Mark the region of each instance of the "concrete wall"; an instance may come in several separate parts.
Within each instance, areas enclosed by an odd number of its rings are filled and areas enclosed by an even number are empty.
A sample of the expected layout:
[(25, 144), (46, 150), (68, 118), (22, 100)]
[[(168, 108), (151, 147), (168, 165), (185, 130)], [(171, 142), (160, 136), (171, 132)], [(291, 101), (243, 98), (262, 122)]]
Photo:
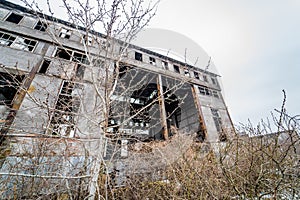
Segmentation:
[[(102, 118), (101, 109), (103, 109), (99, 94), (103, 92), (104, 70), (109, 69), (109, 76), (113, 75), (113, 61), (107, 61), (108, 60), (118, 58), (118, 54), (120, 49), (120, 44), (115, 40), (109, 41), (110, 45), (104, 48), (105, 38), (93, 36), (92, 43), (88, 47), (89, 51), (90, 61), (95, 58), (99, 59), (101, 57), (105, 58), (108, 65), (87, 65), (82, 79), (74, 78), (77, 63), (54, 57), (58, 46), (62, 45), (70, 50), (84, 53), (84, 48), (82, 42), (82, 38), (86, 33), (82, 30), (78, 30), (65, 24), (48, 22), (48, 27), (46, 32), (37, 31), (34, 28), (39, 19), (28, 13), (20, 13), (25, 17), (17, 24), (4, 21), (11, 11), (1, 8), (0, 11), (0, 25), (2, 29), (12, 33), (12, 34), (26, 36), (36, 40), (38, 42), (33, 52), (24, 51), (1, 45), (0, 48), (1, 54), (6, 55), (0, 58), (0, 63), (9, 68), (13, 68), (17, 62), (18, 69), (24, 72), (28, 72), (40, 61), (45, 58), (50, 59), (51, 63), (47, 71), (44, 75), (37, 75), (31, 88), (38, 88), (26, 96), (15, 124), (20, 123), (19, 129), (28, 132), (30, 125), (26, 128), (26, 122), (23, 118), (33, 121), (35, 113), (41, 112), (41, 117), (31, 125), (38, 127), (34, 130), (41, 134), (44, 126), (47, 124), (48, 110), (44, 110), (38, 111), (39, 107), (34, 105), (39, 103), (34, 101), (32, 96), (37, 99), (45, 100), (47, 94), (42, 91), (42, 87), (48, 88), (54, 95), (58, 95), (58, 89), (62, 79), (68, 79), (79, 83), (83, 85), (80, 113), (76, 118), (77, 124), (77, 131), (76, 135), (79, 137), (96, 137), (101, 131), (100, 125)], [(192, 67), (186, 65), (170, 58), (165, 58), (159, 55), (143, 49), (132, 46), (127, 50), (128, 56), (121, 59), (120, 61), (143, 71), (139, 77), (147, 76), (154, 77), (160, 73), (164, 78), (164, 87), (173, 87), (178, 85), (174, 92), (181, 100), (181, 119), (180, 124), (182, 131), (189, 132), (196, 132), (199, 128), (199, 114), (195, 104), (193, 95), (191, 91), (191, 85), (203, 86), (219, 92), (220, 88), (219, 84), (212, 81), (212, 78), (217, 81), (217, 75)], [(231, 127), (230, 117), (229, 117), (226, 106), (221, 97), (217, 98), (203, 95), (196, 88), (196, 95), (199, 100), (205, 123), (207, 127), (209, 141), (217, 141), (217, 135), (210, 108), (218, 109), (224, 127)], [(150, 130), (151, 136), (155, 135), (161, 128), (159, 117), (158, 107), (150, 110), (152, 116), (157, 119)], [(70, 30), (71, 35), (69, 39), (57, 37), (63, 28)], [(135, 60), (135, 52), (143, 53), (143, 62)], [(47, 97), (53, 109), (55, 97)], [(162, 68), (162, 61), (168, 62), (168, 69)], [(174, 72), (174, 64), (180, 67), (180, 73)], [(150, 56), (156, 60), (155, 65), (150, 64)], [(92, 83), (97, 79), (99, 84), (95, 87)], [(198, 73), (199, 79), (195, 79), (194, 70)], [(147, 79), (149, 83), (156, 82), (156, 80)], [(188, 71), (188, 75), (184, 73), (185, 67)], [(207, 76), (207, 81), (203, 78)], [(32, 113), (27, 111), (32, 109)]]
[(57, 95), (58, 95), (61, 83), (61, 80), (54, 77), (49, 77), (40, 75), (36, 75), (31, 85), (29, 90), (24, 99), (18, 112), (15, 120), (13, 126), (13, 133), (26, 134), (30, 133), (34, 133), (45, 134), (46, 130), (49, 125), (49, 121), (57, 100)]

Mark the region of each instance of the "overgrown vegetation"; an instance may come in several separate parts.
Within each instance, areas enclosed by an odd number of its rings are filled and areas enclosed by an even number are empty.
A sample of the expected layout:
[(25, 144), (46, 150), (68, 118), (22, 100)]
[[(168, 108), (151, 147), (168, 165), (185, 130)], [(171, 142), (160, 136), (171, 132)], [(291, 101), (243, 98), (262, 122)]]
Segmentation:
[(299, 199), (300, 195), (299, 157), (300, 149), (300, 139), (299, 134), (300, 129), (299, 116), (290, 117), (285, 110), (286, 95), (284, 91), (284, 101), (278, 118), (273, 115), (274, 124), (277, 130), (273, 133), (270, 124), (263, 123), (255, 128), (251, 123), (242, 126), (238, 131), (244, 134), (237, 134), (229, 138), (226, 143), (217, 143), (213, 144), (201, 143), (195, 143), (175, 162), (160, 171), (160, 179), (154, 180), (152, 174), (136, 176), (129, 179), (125, 187), (112, 189), (110, 195), (110, 199)]

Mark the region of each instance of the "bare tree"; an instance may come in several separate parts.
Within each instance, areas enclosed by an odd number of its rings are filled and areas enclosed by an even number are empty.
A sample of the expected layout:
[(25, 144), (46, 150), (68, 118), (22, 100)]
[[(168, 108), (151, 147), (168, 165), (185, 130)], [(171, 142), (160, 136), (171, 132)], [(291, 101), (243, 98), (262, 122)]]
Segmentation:
[[(134, 179), (130, 179), (127, 187), (115, 191), (115, 195), (111, 198), (131, 198), (138, 199), (146, 197), (150, 199), (164, 199), (168, 198), (177, 199), (278, 199), (298, 199), (300, 195), (299, 190), (299, 147), (300, 143), (299, 132), (299, 116), (290, 117), (285, 111), (278, 114), (281, 116), (273, 118), (277, 129), (280, 125), (280, 132), (270, 132), (270, 124), (268, 123), (254, 128), (251, 124), (242, 126), (240, 130), (246, 134), (240, 135), (238, 134), (233, 137), (228, 138), (227, 143), (206, 144), (208, 143), (194, 143), (188, 150), (181, 154), (181, 158), (167, 166), (166, 169), (160, 172), (161, 179), (157, 180), (153, 179), (153, 175), (143, 176), (136, 175)], [(208, 146), (216, 146), (214, 151)]]
[[(17, 62), (14, 70), (8, 72), (6, 66), (2, 66), (2, 72), (6, 71), (10, 78), (6, 78), (8, 84), (7, 88), (13, 88), (15, 97), (7, 108), (13, 115), (9, 118), (3, 119), (5, 123), (1, 130), (3, 138), (7, 137), (6, 133), (10, 132), (10, 136), (17, 135), (12, 146), (5, 149), (10, 153), (10, 157), (5, 156), (1, 168), (7, 170), (2, 173), (2, 185), (6, 185), (7, 190), (6, 195), (14, 194), (16, 197), (35, 198), (41, 195), (50, 198), (54, 196), (73, 198), (79, 198), (86, 196), (90, 199), (108, 198), (112, 183), (110, 175), (115, 169), (110, 165), (119, 159), (126, 156), (127, 148), (137, 149), (140, 144), (150, 138), (144, 137), (150, 133), (152, 138), (169, 140), (169, 136), (176, 134), (181, 110), (180, 108), (186, 98), (192, 98), (190, 86), (186, 84), (191, 78), (173, 79), (151, 73), (146, 68), (138, 69), (134, 67), (135, 63), (128, 57), (134, 53), (130, 47), (130, 42), (140, 30), (146, 26), (154, 15), (158, 2), (151, 2), (147, 3), (141, 0), (127, 1), (116, 0), (112, 1), (62, 1), (63, 7), (69, 17), (70, 24), (58, 20), (49, 0), (46, 5), (51, 17), (42, 14), (43, 10), (36, 1), (23, 0), (24, 4), (34, 10), (32, 12), (39, 20), (34, 29), (47, 33), (47, 37), (43, 36), (47, 42), (41, 49), (41, 53), (37, 63), (33, 64), (28, 60), (27, 68)], [(66, 44), (69, 37), (78, 37), (81, 44)], [(137, 157), (133, 157), (134, 162), (128, 163), (132, 166), (138, 162)], [(18, 189), (14, 191), (10, 183), (16, 184)], [(195, 123), (191, 128), (196, 130), (199, 124)], [(19, 185), (29, 181), (28, 185)], [(104, 179), (103, 185), (98, 181)], [(39, 190), (41, 185), (44, 190)], [(184, 91), (190, 91), (189, 95)], [(53, 190), (48, 188), (54, 186)], [(18, 40), (14, 39), (13, 44)], [(160, 120), (162, 115), (164, 120)]]
[[(47, 2), (48, 10), (52, 17), (44, 16), (38, 2), (24, 0), (25, 5), (34, 10), (34, 14), (39, 18), (40, 30), (47, 32), (48, 36), (57, 47), (54, 57), (59, 59), (47, 60), (42, 58), (33, 68), (28, 60), (28, 67), (32, 75), (27, 77), (27, 71), (16, 66), (15, 72), (22, 71), (22, 80), (17, 79), (20, 75), (5, 79), (11, 82), (9, 87), (14, 89), (16, 96), (22, 100), (18, 102), (16, 97), (11, 103), (13, 114), (11, 119), (4, 119), (5, 124), (1, 131), (3, 138), (8, 131), (27, 133), (36, 133), (40, 127), (48, 134), (60, 137), (62, 143), (68, 143), (67, 137), (79, 138), (77, 142), (84, 145), (79, 155), (86, 155), (84, 150), (89, 151), (88, 156), (93, 156), (89, 169), (89, 180), (88, 187), (90, 200), (96, 198), (98, 179), (103, 161), (103, 150), (106, 141), (104, 137), (108, 136), (111, 130), (115, 131), (118, 126), (109, 123), (120, 117), (125, 111), (120, 110), (116, 115), (116, 106), (112, 108), (117, 96), (143, 89), (150, 80), (137, 73), (131, 73), (134, 79), (143, 78), (132, 85), (128, 84), (123, 87), (119, 85), (121, 76), (126, 73), (128, 48), (130, 42), (142, 28), (146, 26), (154, 15), (158, 2), (130, 1), (115, 0), (111, 1), (61, 1), (69, 17), (68, 21), (71, 22), (72, 29), (66, 29), (59, 27), (55, 20), (51, 2)], [(121, 122), (125, 123), (136, 118), (158, 102), (158, 97), (156, 93), (145, 108), (130, 108), (132, 113), (129, 117)], [(83, 48), (79, 52), (65, 46), (65, 39), (69, 39), (70, 31), (76, 32), (82, 42)], [(33, 145), (37, 148), (26, 146), (22, 153), (31, 153), (42, 149), (45, 156), (54, 146), (50, 147), (51, 139), (43, 141), (38, 139), (41, 144)], [(26, 121), (15, 116), (22, 116), (24, 111), (14, 105), (22, 106), (22, 102), (27, 105), (22, 107), (32, 111), (43, 110), (36, 113), (44, 113), (40, 116), (40, 120), (35, 120), (34, 116)], [(86, 106), (89, 92), (93, 94), (93, 105)], [(36, 74), (46, 74), (53, 76), (42, 81)], [(63, 79), (60, 85), (55, 82), (55, 76)], [(32, 90), (39, 91), (45, 95), (43, 99)], [(67, 177), (63, 174), (51, 176), (54, 178)], [(31, 155), (37, 159), (43, 156)], [(51, 86), (56, 84), (56, 90)], [(98, 199), (103, 194), (98, 193)], [(58, 87), (60, 91), (56, 97)], [(93, 133), (88, 136), (86, 132)], [(40, 178), (49, 177), (41, 175)], [(27, 81), (23, 82), (25, 76)], [(23, 173), (19, 172), (21, 178)], [(103, 34), (98, 33), (99, 29)], [(3, 70), (7, 70), (4, 65)], [(13, 176), (17, 174), (9, 173)], [(22, 177), (31, 177), (25, 175)]]

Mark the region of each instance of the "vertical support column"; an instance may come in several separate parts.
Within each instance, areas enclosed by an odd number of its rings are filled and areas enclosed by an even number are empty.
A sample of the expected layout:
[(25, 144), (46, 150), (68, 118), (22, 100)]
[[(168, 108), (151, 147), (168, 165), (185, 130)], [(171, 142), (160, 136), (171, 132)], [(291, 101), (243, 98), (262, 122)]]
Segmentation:
[(165, 140), (168, 140), (168, 133), (167, 120), (167, 116), (165, 106), (164, 94), (162, 80), (161, 76), (159, 73), (157, 82), (158, 94), (158, 99), (160, 111), (161, 121), (163, 129), (163, 136)]
[(45, 43), (41, 53), (42, 57), (36, 64), (37, 65), (33, 66), (28, 75), (25, 77), (23, 82), (21, 86), (19, 87), (17, 92), (12, 102), (12, 107), (8, 115), (7, 115), (5, 124), (3, 128), (1, 129), (0, 134), (0, 145), (2, 144), (5, 139), (5, 137), (14, 121), (18, 111), (20, 108), (29, 88), (30, 87), (37, 72), (44, 59), (44, 57), (50, 45)]
[(192, 88), (192, 92), (194, 99), (195, 104), (198, 111), (199, 120), (200, 124), (200, 129), (204, 134), (206, 138), (207, 136), (207, 130), (206, 125), (204, 120), (204, 116), (201, 108), (201, 104), (198, 96), (196, 92), (196, 86), (194, 85), (192, 85), (191, 90)]

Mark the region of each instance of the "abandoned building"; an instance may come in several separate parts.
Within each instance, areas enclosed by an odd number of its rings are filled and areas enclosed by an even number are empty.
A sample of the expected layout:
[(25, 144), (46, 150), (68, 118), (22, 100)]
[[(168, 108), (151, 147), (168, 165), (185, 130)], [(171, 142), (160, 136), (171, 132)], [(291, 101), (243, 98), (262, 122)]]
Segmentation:
[[(0, 2), (0, 110), (1, 146), (9, 145), (9, 155), (2, 158), (0, 169), (5, 171), (14, 158), (28, 153), (38, 155), (35, 145), (54, 161), (62, 162), (62, 152), (79, 165), (84, 156), (92, 157), (100, 154), (104, 160), (110, 160), (118, 158), (126, 159), (130, 154), (130, 145), (141, 142), (147, 142), (155, 140), (167, 140), (175, 134), (195, 134), (198, 141), (214, 142), (225, 141), (228, 133), (234, 129), (226, 106), (222, 96), (219, 81), (219, 75), (200, 68), (131, 44), (126, 44), (118, 40), (107, 40), (104, 35), (94, 32), (87, 33), (85, 29), (55, 18), (34, 12), (24, 7), (5, 1)], [(49, 151), (44, 150), (49, 147)]]

